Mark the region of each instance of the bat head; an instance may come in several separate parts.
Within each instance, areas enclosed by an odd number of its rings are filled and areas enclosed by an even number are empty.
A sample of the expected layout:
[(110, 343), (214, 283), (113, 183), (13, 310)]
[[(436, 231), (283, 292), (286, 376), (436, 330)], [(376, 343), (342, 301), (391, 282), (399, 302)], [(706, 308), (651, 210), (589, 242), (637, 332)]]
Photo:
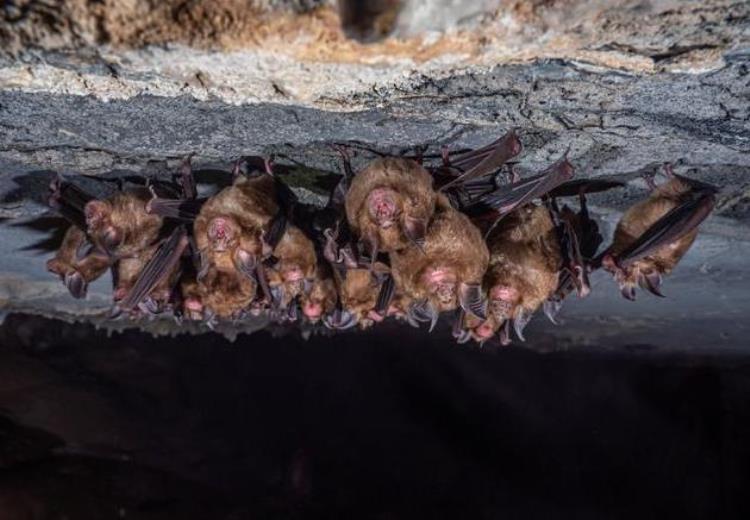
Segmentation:
[(495, 335), (504, 323), (504, 319), (499, 319), (490, 312), (486, 320), (482, 320), (475, 316), (468, 314), (465, 316), (464, 329), (469, 331), (471, 338), (480, 343), (490, 339)]
[(189, 320), (199, 321), (203, 319), (203, 314), (204, 308), (202, 300), (200, 296), (196, 294), (197, 295), (191, 295), (185, 298), (183, 302), (183, 316)]
[(369, 194), (366, 202), (368, 211), (370, 218), (378, 227), (386, 229), (391, 227), (397, 224), (403, 209), (403, 196), (390, 187), (380, 187), (372, 190)]
[(240, 228), (238, 223), (231, 217), (223, 216), (214, 218), (209, 223), (207, 233), (210, 248), (214, 252), (219, 253), (234, 249), (239, 243)]
[(425, 272), (422, 279), (430, 299), (439, 311), (445, 311), (454, 309), (457, 301), (457, 287), (458, 289), (457, 277), (453, 269), (442, 267), (429, 267)]
[(92, 200), (87, 203), (84, 208), (84, 214), (88, 233), (96, 242), (106, 250), (110, 252), (121, 243), (123, 238), (122, 233), (117, 227), (113, 225), (112, 218), (113, 207), (108, 201), (100, 200)]
[(332, 279), (328, 278), (321, 278), (317, 277), (312, 281), (309, 291), (305, 290), (300, 299), (302, 312), (307, 319), (312, 323), (317, 323), (323, 316), (328, 314), (333, 311), (336, 301), (336, 290)]

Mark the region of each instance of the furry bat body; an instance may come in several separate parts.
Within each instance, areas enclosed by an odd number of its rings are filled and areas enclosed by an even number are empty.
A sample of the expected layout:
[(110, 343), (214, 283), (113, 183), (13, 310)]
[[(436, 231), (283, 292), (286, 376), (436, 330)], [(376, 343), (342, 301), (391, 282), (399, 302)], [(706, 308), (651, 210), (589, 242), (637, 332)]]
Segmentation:
[[(57, 180), (52, 185), (51, 205), (73, 221), (74, 225), (68, 231), (62, 245), (55, 258), (48, 263), (48, 269), (62, 277), (66, 285), (75, 297), (85, 296), (87, 284), (102, 275), (108, 267), (114, 266), (116, 283), (114, 290), (114, 301), (123, 300), (132, 290), (142, 270), (157, 250), (163, 222), (161, 217), (147, 213), (146, 205), (151, 196), (146, 188), (138, 188), (124, 192), (119, 192), (106, 199), (100, 200), (87, 196), (73, 185)], [(169, 276), (161, 278), (159, 287), (148, 287), (146, 293), (153, 292), (153, 301), (160, 302), (159, 307), (168, 300), (170, 291), (167, 285), (175, 280), (176, 272), (171, 272)]]
[(456, 309), (459, 305), (468, 312), (482, 316), (484, 312), (481, 296), (481, 283), (489, 261), (489, 252), (480, 232), (467, 217), (453, 208), (445, 196), (439, 195), (435, 214), (426, 234), (423, 248), (411, 247), (391, 255), (392, 270), (396, 286), (408, 297), (419, 303), (420, 309), (410, 306), (417, 311), (418, 319), (429, 320), (434, 324), (439, 313)]
[[(297, 228), (287, 225), (279, 201), (276, 180), (269, 174), (250, 176), (238, 175), (232, 185), (216, 194), (204, 203), (194, 223), (193, 229), (196, 245), (201, 257), (201, 267), (198, 278), (209, 314), (222, 318), (228, 318), (247, 309), (256, 297), (259, 287), (276, 295), (279, 302), (287, 304), (300, 293), (306, 281), (313, 278), (316, 268), (316, 257), (313, 243)], [(279, 225), (279, 216), (284, 224)], [(268, 299), (272, 294), (263, 294)]]
[(523, 327), (531, 316), (557, 289), (562, 262), (559, 240), (553, 221), (546, 207), (528, 204), (508, 215), (492, 231), (487, 240), (490, 253), (489, 267), (484, 277), (483, 285), (489, 300), (488, 318), (483, 322), (467, 316), (467, 326), (472, 329), (472, 336), (479, 341), (487, 340), (506, 324), (512, 321), (518, 335), (522, 335)]
[(410, 159), (386, 157), (374, 161), (352, 179), (346, 197), (345, 205), (346, 217), (353, 232), (370, 248), (373, 260), (377, 255), (377, 251), (394, 252), (421, 242), (435, 208), (436, 194), (432, 186), (432, 177), (422, 166)]
[(622, 295), (629, 300), (634, 300), (636, 284), (658, 296), (662, 296), (660, 289), (663, 276), (669, 274), (692, 245), (698, 233), (698, 226), (711, 212), (715, 203), (715, 187), (674, 174), (669, 166), (665, 164), (665, 172), (670, 180), (657, 187), (651, 178), (647, 179), (653, 190), (650, 197), (627, 210), (616, 228), (613, 243), (607, 250), (601, 260), (602, 267), (613, 274), (620, 287)]

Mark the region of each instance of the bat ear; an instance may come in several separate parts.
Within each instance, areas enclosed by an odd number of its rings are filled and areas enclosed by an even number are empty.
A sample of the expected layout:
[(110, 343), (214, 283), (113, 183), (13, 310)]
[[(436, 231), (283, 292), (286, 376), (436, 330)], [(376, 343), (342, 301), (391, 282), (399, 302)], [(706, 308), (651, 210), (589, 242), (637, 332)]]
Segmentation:
[(501, 346), (506, 346), (512, 343), (510, 331), (510, 320), (506, 320), (503, 325), (500, 329), (499, 334), (499, 339)]
[(404, 218), (404, 233), (407, 239), (418, 248), (423, 251), (427, 229), (428, 220), (424, 219), (416, 218), (406, 215)]
[(433, 304), (428, 300), (423, 300), (420, 302), (413, 302), (410, 306), (407, 315), (411, 318), (410, 323), (413, 321), (421, 323), (422, 322), (430, 322), (429, 332), (432, 332), (438, 321), (439, 314)]
[(558, 299), (549, 299), (544, 302), (543, 307), (544, 312), (548, 319), (555, 325), (560, 325), (556, 318), (562, 306), (562, 301)]
[(236, 251), (234, 258), (234, 263), (237, 270), (245, 276), (254, 280), (256, 276), (255, 272), (257, 267), (257, 260), (256, 256), (242, 249), (238, 248)]
[(516, 335), (521, 341), (525, 341), (523, 334), (524, 329), (533, 316), (533, 313), (528, 311), (522, 307), (519, 307), (514, 316), (513, 321), (513, 325)]
[(358, 320), (355, 315), (348, 311), (337, 307), (332, 314), (324, 318), (324, 323), (328, 328), (336, 330), (346, 330), (355, 326), (356, 326)]
[(459, 298), (460, 305), (463, 310), (483, 320), (487, 319), (486, 312), (486, 300), (482, 292), (481, 286), (478, 284), (461, 284)]

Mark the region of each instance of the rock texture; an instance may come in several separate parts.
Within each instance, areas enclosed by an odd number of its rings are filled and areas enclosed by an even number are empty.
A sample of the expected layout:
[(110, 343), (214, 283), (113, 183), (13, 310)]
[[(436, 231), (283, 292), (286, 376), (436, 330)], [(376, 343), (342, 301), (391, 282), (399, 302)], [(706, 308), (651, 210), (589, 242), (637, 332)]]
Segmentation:
[[(750, 250), (750, 33), (750, 8), (746, 2), (607, 1), (592, 5), (572, 1), (500, 2), (498, 7), (466, 22), (443, 10), (438, 27), (448, 32), (411, 34), (367, 46), (344, 38), (332, 5), (299, 2), (305, 13), (295, 16), (282, 1), (283, 14), (259, 3), (241, 16), (257, 16), (257, 30), (245, 39), (233, 37), (248, 32), (249, 19), (231, 17), (219, 28), (208, 14), (194, 15), (191, 24), (180, 23), (178, 5), (207, 10), (208, 2), (166, 2), (161, 21), (165, 31), (137, 29), (116, 16), (129, 6), (143, 7), (149, 2), (107, 3), (75, 12), (75, 1), (57, 15), (47, 14), (42, 2), (6, 2), (0, 32), (5, 51), (0, 58), (0, 215), (9, 218), (37, 217), (45, 213), (39, 199), (51, 171), (88, 175), (161, 174), (187, 153), (195, 153), (195, 163), (207, 171), (222, 167), (243, 154), (276, 154), (280, 161), (297, 165), (292, 181), (312, 198), (322, 195), (339, 166), (329, 143), (353, 141), (364, 147), (393, 153), (425, 144), (433, 154), (442, 146), (461, 147), (484, 144), (512, 126), (518, 129), (525, 146), (518, 171), (531, 172), (555, 159), (568, 148), (579, 177), (615, 176), (629, 181), (627, 190), (594, 198), (598, 213), (611, 225), (626, 205), (646, 192), (638, 172), (668, 160), (676, 164), (677, 170), (721, 186), (719, 209), (672, 284), (676, 300), (706, 321), (716, 314), (727, 321), (725, 329), (713, 332), (739, 340), (742, 332), (730, 320), (748, 309), (748, 280), (736, 258)], [(43, 270), (44, 259), (21, 249), (43, 239), (43, 232), (13, 223), (0, 229), (0, 235), (14, 250), (0, 260), (0, 301), (6, 310), (25, 310), (72, 317), (101, 313), (108, 284), (103, 282), (83, 305), (72, 301)], [(610, 309), (600, 330), (621, 322), (653, 332), (648, 317), (679, 321), (686, 313), (673, 305), (621, 306), (608, 282), (602, 281), (602, 296), (576, 306), (575, 320), (597, 321), (602, 304)], [(705, 303), (690, 296), (697, 287), (711, 297)], [(407, 18), (399, 23), (423, 30), (423, 21)], [(91, 23), (92, 8), (107, 20)], [(356, 159), (360, 165), (369, 155), (364, 151)], [(72, 22), (52, 23), (66, 15)], [(213, 9), (235, 4), (220, 1)]]

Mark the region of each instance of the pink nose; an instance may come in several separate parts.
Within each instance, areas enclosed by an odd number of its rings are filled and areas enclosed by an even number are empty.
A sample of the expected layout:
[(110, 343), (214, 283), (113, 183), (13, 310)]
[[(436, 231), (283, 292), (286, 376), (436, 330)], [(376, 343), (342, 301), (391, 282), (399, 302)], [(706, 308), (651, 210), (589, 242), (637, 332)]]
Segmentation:
[(203, 306), (199, 300), (194, 298), (188, 298), (185, 302), (185, 306), (188, 310), (195, 311), (202, 311)]
[(487, 339), (491, 337), (494, 333), (493, 327), (487, 322), (486, 322), (481, 325), (475, 329), (475, 333), (479, 338), (483, 339)]
[(311, 319), (315, 319), (319, 318), (322, 314), (322, 305), (318, 303), (306, 303), (303, 308), (303, 312), (307, 317)]

